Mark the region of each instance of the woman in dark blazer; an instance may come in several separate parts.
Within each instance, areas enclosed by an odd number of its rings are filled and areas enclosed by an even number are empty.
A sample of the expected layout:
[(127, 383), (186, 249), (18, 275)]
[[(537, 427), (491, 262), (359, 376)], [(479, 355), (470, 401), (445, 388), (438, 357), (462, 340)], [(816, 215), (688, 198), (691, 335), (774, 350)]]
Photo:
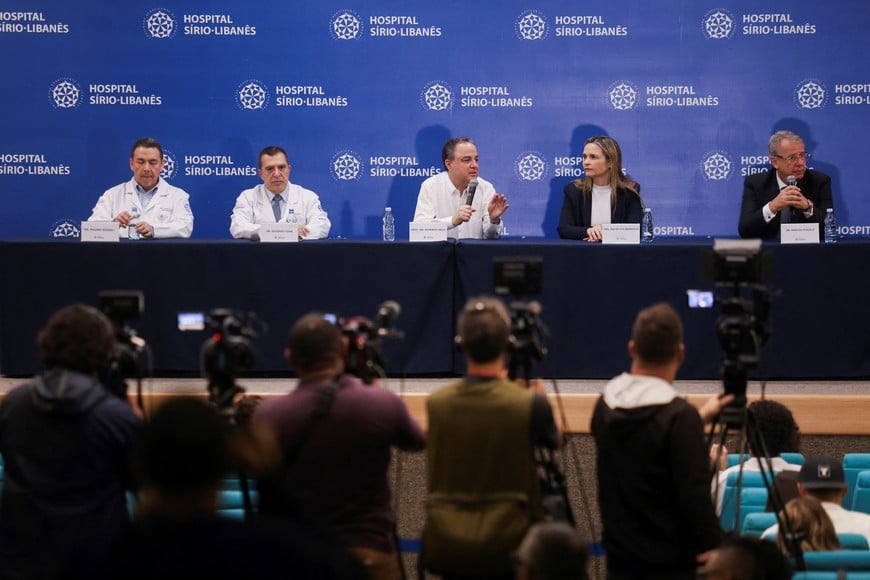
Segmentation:
[(639, 195), (640, 187), (636, 181), (623, 174), (621, 150), (617, 142), (609, 136), (594, 136), (586, 140), (583, 152), (583, 162), (585, 177), (568, 183), (563, 190), (564, 196), (558, 228), (559, 238), (601, 242), (601, 224), (606, 223), (640, 223), (642, 219), (642, 202)]

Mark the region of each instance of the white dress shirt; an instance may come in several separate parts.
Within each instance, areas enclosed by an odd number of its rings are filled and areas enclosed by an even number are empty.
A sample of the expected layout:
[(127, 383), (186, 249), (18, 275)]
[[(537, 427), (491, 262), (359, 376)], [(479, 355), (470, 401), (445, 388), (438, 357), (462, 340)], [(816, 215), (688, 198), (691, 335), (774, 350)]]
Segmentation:
[(476, 209), (469, 221), (456, 226), (452, 224), (453, 217), (460, 206), (465, 203), (466, 191), (459, 192), (451, 181), (447, 172), (444, 171), (428, 178), (421, 184), (414, 217), (414, 222), (437, 221), (448, 225), (447, 237), (457, 239), (498, 239), (503, 231), (503, 219), (497, 224), (491, 223), (487, 207), (496, 192), (492, 183), (477, 177), (478, 184), (471, 206)]
[[(273, 210), (272, 201), (274, 195), (261, 183), (253, 188), (245, 190), (238, 196), (231, 216), (230, 233), (235, 238), (259, 239), (260, 224), (272, 224), (277, 223)], [(309, 233), (301, 239), (319, 239), (328, 237), (331, 225), (327, 212), (322, 209), (319, 198), (315, 193), (292, 183), (288, 183), (288, 187), (280, 194), (282, 198), (282, 221), (292, 222), (295, 217), (299, 224), (308, 227)]]

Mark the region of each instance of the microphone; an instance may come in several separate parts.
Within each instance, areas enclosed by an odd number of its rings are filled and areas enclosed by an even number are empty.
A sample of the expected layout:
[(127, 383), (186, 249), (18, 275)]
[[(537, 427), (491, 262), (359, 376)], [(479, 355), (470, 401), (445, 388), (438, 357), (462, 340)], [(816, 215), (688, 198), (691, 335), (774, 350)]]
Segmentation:
[(396, 301), (388, 300), (380, 304), (376, 315), (377, 321), (377, 326), (382, 329), (388, 328), (401, 312), (401, 307)]
[(468, 184), (467, 190), (466, 205), (472, 205), (472, 203), (478, 183), (477, 179), (470, 181), (469, 186)]
[(790, 175), (786, 177), (786, 182), (788, 186), (796, 186), (797, 180), (794, 175)]

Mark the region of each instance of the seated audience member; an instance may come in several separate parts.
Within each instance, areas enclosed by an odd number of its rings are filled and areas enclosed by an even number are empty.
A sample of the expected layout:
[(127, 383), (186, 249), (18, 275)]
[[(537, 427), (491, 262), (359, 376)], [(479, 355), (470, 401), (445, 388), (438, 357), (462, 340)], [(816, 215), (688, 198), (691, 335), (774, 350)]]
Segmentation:
[(129, 463), (136, 435), (141, 423), (128, 402), (110, 394), (101, 384), (115, 347), (115, 332), (109, 320), (96, 309), (81, 303), (60, 309), (52, 315), (38, 337), (41, 358), (47, 370), (30, 381), (9, 391), (0, 405), (0, 451), (3, 457), (3, 483), (0, 501), (0, 578), (54, 578), (62, 561), (78, 540), (105, 533), (116, 533), (129, 521), (125, 493), (130, 484)]
[[(754, 420), (771, 460), (771, 464), (775, 472), (790, 471), (798, 471), (801, 466), (789, 463), (779, 456), (784, 452), (799, 452), (799, 428), (790, 410), (779, 402), (765, 399), (755, 401), (748, 406), (748, 410), (754, 415)], [(718, 477), (713, 480), (712, 484), (716, 505), (717, 514), (721, 513), (725, 484), (729, 474), (740, 470), (742, 466), (738, 464), (719, 472)], [(742, 470), (747, 471), (759, 471), (763, 449), (753, 449), (750, 444), (750, 450), (751, 457), (743, 463)], [(763, 465), (767, 470), (766, 459)], [(727, 453), (724, 448), (721, 453)]]
[(705, 564), (699, 568), (696, 576), (698, 580), (791, 580), (793, 572), (790, 563), (773, 542), (745, 537), (734, 536), (725, 539), (721, 547), (707, 554)]
[(576, 529), (563, 522), (549, 522), (532, 525), (516, 553), (517, 565), (516, 580), (587, 580), (587, 545), (580, 537)]
[[(830, 456), (814, 456), (807, 459), (798, 474), (797, 487), (798, 493), (801, 497), (812, 498), (819, 502), (833, 524), (835, 533), (851, 533), (864, 535), (870, 544), (870, 515), (844, 509), (841, 504), (848, 488), (842, 464), (839, 460)], [(772, 538), (778, 534), (778, 526), (774, 525), (763, 533), (762, 537)]]
[(672, 384), (685, 355), (682, 323), (676, 311), (667, 303), (658, 303), (642, 310), (637, 315), (628, 345), (631, 362), (630, 371), (614, 378), (606, 386), (594, 409), (591, 428), (597, 451), (598, 492), (603, 527), (602, 540), (607, 556), (607, 573), (610, 580), (645, 578), (668, 580), (694, 578), (698, 556), (719, 545), (722, 534), (709, 494), (709, 462), (704, 440), (703, 424), (712, 420), (732, 397), (711, 397), (700, 411), (682, 398)]
[[(787, 517), (794, 535), (800, 538), (800, 547), (802, 551), (825, 551), (841, 549), (832, 521), (818, 500), (808, 496), (794, 498), (787, 503), (784, 509), (785, 514), (780, 514), (781, 519)], [(777, 532), (776, 540), (780, 550), (787, 554), (792, 553), (792, 546), (783, 535)]]
[(285, 355), (299, 376), (296, 389), (283, 396), (266, 399), (255, 409), (253, 425), (266, 425), (272, 429), (283, 452), (283, 491), (312, 517), (322, 522), (366, 568), (373, 579), (396, 579), (402, 576), (388, 476), (392, 447), (409, 451), (422, 451), (425, 442), (422, 430), (399, 397), (385, 388), (366, 385), (354, 376), (345, 373), (346, 344), (339, 328), (319, 314), (311, 313), (299, 319), (291, 329)]
[(93, 209), (88, 221), (118, 221), (121, 237), (130, 238), (128, 228), (134, 228), (139, 239), (170, 238), (189, 238), (193, 230), (194, 217), (189, 202), (189, 195), (184, 191), (171, 185), (160, 177), (165, 162), (162, 147), (155, 139), (142, 138), (133, 145), (130, 161), (133, 178), (104, 192)]
[[(790, 131), (779, 131), (770, 137), (768, 145), (771, 167), (768, 171), (747, 176), (745, 180), (739, 224), (739, 235), (743, 238), (775, 238), (779, 235), (781, 223), (823, 223), (827, 208), (833, 207), (830, 176), (807, 168), (807, 160), (810, 156), (801, 137)], [(794, 179), (794, 185), (789, 184), (790, 177)]]
[(273, 224), (281, 222), (298, 223), (298, 236), (300, 240), (322, 239), (328, 237), (331, 225), (327, 212), (323, 210), (320, 200), (316, 193), (290, 182), (291, 167), (284, 149), (276, 146), (268, 146), (261, 151), (258, 159), (259, 175), (263, 183), (253, 188), (245, 190), (238, 196), (231, 217), (230, 232), (233, 238), (259, 239), (262, 224)]
[(144, 579), (179, 578), (237, 579), (242, 578), (272, 579), (287, 578), (363, 578), (362, 573), (349, 558), (342, 559), (342, 553), (333, 549), (328, 541), (313, 535), (307, 525), (261, 519), (250, 522), (219, 516), (216, 511), (221, 483), (228, 474), (233, 461), (231, 454), (233, 435), (225, 418), (203, 400), (191, 397), (179, 397), (165, 403), (157, 409), (143, 431), (134, 466), (139, 488), (136, 520), (125, 534), (105, 538), (105, 545), (92, 545), (74, 563), (67, 577)]
[(446, 170), (428, 178), (422, 183), (418, 195), (414, 218), (415, 222), (437, 221), (446, 225), (448, 238), (463, 239), (497, 239), (503, 234), (504, 226), (501, 217), (509, 207), (505, 196), (496, 192), (493, 185), (479, 176), (478, 154), (475, 143), (469, 137), (457, 137), (446, 142), (442, 149), (442, 162)]
[(623, 173), (621, 149), (616, 141), (608, 136), (595, 136), (586, 140), (583, 153), (584, 178), (572, 181), (565, 186), (558, 231), (560, 238), (584, 240), (590, 242), (600, 242), (602, 238), (602, 224), (619, 223), (641, 223), (643, 211), (639, 184)]

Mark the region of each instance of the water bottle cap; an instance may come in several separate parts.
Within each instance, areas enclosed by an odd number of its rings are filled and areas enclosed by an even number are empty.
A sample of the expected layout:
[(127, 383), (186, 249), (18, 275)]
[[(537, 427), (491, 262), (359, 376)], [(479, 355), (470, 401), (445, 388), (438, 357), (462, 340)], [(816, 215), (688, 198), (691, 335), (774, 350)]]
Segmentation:
[(826, 211), (827, 213), (831, 213), (833, 212), (833, 208), (827, 208)]
[(642, 209), (644, 210), (642, 211), (647, 212), (651, 212), (651, 208), (647, 207), (646, 207)]
[(392, 211), (391, 210), (391, 207), (385, 207), (385, 211), (388, 212)]

